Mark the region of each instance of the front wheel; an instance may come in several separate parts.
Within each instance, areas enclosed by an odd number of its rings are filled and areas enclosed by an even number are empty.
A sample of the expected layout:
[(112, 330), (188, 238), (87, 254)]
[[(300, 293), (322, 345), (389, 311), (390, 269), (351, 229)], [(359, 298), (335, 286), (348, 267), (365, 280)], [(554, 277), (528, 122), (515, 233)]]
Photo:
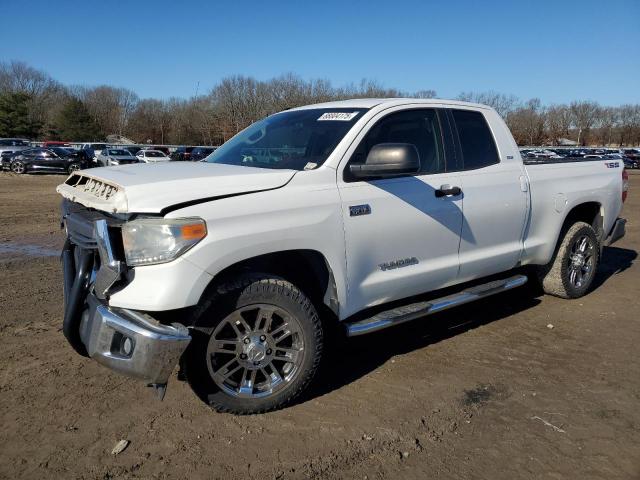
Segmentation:
[(72, 163), (72, 164), (68, 166), (68, 173), (71, 174), (76, 171), (80, 169), (80, 164), (76, 163)]
[(323, 331), (320, 319), (311, 301), (291, 283), (278, 277), (264, 275), (247, 277), (221, 286), (197, 309), (191, 344), (185, 354), (184, 363), (186, 378), (197, 395), (217, 411), (239, 414), (253, 414), (281, 408), (301, 394), (312, 380), (320, 363), (323, 343)]
[(600, 244), (594, 228), (585, 222), (576, 222), (567, 229), (552, 261), (546, 266), (540, 268), (539, 275), (543, 289), (545, 293), (564, 298), (579, 298), (587, 293), (595, 277), (600, 259)]
[(24, 163), (20, 161), (16, 161), (12, 162), (11, 167), (10, 167), (12, 172), (18, 174), (22, 174), (26, 172), (26, 167)]

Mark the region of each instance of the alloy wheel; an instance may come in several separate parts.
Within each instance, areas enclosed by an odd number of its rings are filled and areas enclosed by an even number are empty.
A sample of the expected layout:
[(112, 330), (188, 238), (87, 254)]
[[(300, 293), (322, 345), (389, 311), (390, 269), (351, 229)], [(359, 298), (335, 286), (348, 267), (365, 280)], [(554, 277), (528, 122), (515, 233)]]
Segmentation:
[(594, 272), (595, 252), (595, 247), (588, 236), (582, 235), (572, 244), (568, 262), (568, 281), (576, 288), (580, 288), (589, 281)]
[(278, 306), (266, 304), (254, 304), (235, 310), (218, 324), (211, 335), (207, 348), (207, 366), (211, 377), (218, 387), (231, 396), (246, 398), (258, 398), (272, 395), (288, 385), (298, 373), (304, 357), (304, 343), (301, 324), (295, 317)]

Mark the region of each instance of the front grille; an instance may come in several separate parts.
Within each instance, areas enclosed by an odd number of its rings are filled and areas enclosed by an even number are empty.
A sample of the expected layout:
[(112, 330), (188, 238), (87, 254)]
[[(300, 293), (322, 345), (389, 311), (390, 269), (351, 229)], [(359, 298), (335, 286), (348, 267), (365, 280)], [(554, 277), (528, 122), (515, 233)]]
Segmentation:
[(66, 184), (75, 188), (85, 193), (89, 193), (99, 199), (103, 200), (107, 200), (109, 199), (118, 192), (118, 187), (101, 180), (85, 176), (80, 172), (69, 177), (65, 183)]
[[(94, 225), (97, 220), (106, 220), (109, 227), (114, 230), (118, 229), (122, 222), (122, 220), (105, 214), (102, 212), (85, 207), (81, 204), (64, 199), (62, 205), (63, 222), (68, 236), (71, 243), (85, 249), (96, 249), (97, 245), (94, 233)], [(119, 238), (119, 233), (113, 236)]]

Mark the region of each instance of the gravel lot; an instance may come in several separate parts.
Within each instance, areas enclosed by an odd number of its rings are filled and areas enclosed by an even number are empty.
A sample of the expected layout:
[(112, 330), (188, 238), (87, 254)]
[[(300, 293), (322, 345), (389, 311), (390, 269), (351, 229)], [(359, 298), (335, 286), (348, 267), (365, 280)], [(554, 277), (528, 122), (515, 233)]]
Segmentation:
[[(354, 341), (331, 353), (311, 394), (289, 409), (259, 416), (239, 417), (214, 413), (193, 395), (187, 385), (172, 378), (164, 401), (160, 403), (144, 385), (113, 373), (75, 354), (62, 336), (62, 277), (57, 255), (62, 242), (58, 213), (59, 199), (53, 188), (65, 177), (0, 173), (0, 478), (225, 478), (288, 478), (464, 478), (511, 479), (515, 478), (640, 479), (640, 270), (636, 253), (640, 248), (640, 175), (632, 171), (630, 196), (624, 211), (629, 221), (626, 238), (606, 250), (594, 292), (574, 302), (543, 296), (529, 287)], [(123, 452), (112, 456), (113, 446), (122, 438), (131, 442)]]

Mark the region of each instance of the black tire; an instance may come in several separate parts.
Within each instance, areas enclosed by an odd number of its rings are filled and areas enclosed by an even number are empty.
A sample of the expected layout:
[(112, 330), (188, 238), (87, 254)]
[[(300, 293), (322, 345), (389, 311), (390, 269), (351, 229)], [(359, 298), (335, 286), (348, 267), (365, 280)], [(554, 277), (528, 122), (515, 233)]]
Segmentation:
[[(206, 296), (194, 313), (191, 343), (183, 358), (183, 365), (185, 377), (196, 394), (206, 403), (217, 411), (243, 415), (261, 413), (281, 408), (290, 403), (304, 391), (312, 380), (319, 366), (323, 349), (323, 330), (321, 321), (311, 301), (293, 284), (281, 278), (270, 275), (250, 275), (222, 285)], [(265, 343), (259, 343), (266, 335), (261, 335), (259, 340), (254, 338), (264, 321), (265, 325), (278, 325), (281, 319), (296, 351), (288, 371), (288, 360), (283, 360), (285, 354), (275, 345), (284, 340), (276, 340), (274, 328), (274, 337), (267, 333)], [(256, 367), (256, 350), (244, 350), (254, 348), (254, 340), (263, 346), (262, 355), (272, 352), (270, 366)], [(237, 338), (226, 342), (220, 340), (225, 327)], [(275, 308), (269, 319), (261, 319), (263, 309)], [(250, 388), (239, 385), (252, 373)], [(229, 374), (229, 380), (221, 380), (223, 376), (237, 367), (241, 373)], [(234, 352), (223, 350), (221, 344), (230, 343)], [(239, 324), (237, 319), (240, 314), (247, 321)], [(257, 310), (255, 321), (251, 325), (253, 312)], [(269, 390), (270, 381), (276, 386)], [(251, 343), (246, 340), (248, 336), (252, 337)], [(263, 363), (270, 360), (259, 358)], [(295, 328), (286, 327), (295, 323)], [(249, 331), (250, 335), (245, 335), (245, 330)]]
[(80, 170), (81, 167), (79, 163), (73, 163), (68, 166), (67, 172), (70, 174), (78, 170)]
[(12, 161), (10, 168), (12, 172), (18, 174), (22, 174), (26, 173), (27, 169), (26, 165), (23, 162), (19, 161), (14, 161), (13, 163)]
[[(595, 277), (600, 260), (600, 244), (596, 232), (592, 226), (584, 222), (576, 222), (564, 230), (560, 243), (552, 260), (549, 264), (539, 269), (538, 278), (545, 293), (567, 299), (583, 297), (589, 290)], [(580, 246), (583, 241), (587, 242), (587, 251), (581, 252)]]

